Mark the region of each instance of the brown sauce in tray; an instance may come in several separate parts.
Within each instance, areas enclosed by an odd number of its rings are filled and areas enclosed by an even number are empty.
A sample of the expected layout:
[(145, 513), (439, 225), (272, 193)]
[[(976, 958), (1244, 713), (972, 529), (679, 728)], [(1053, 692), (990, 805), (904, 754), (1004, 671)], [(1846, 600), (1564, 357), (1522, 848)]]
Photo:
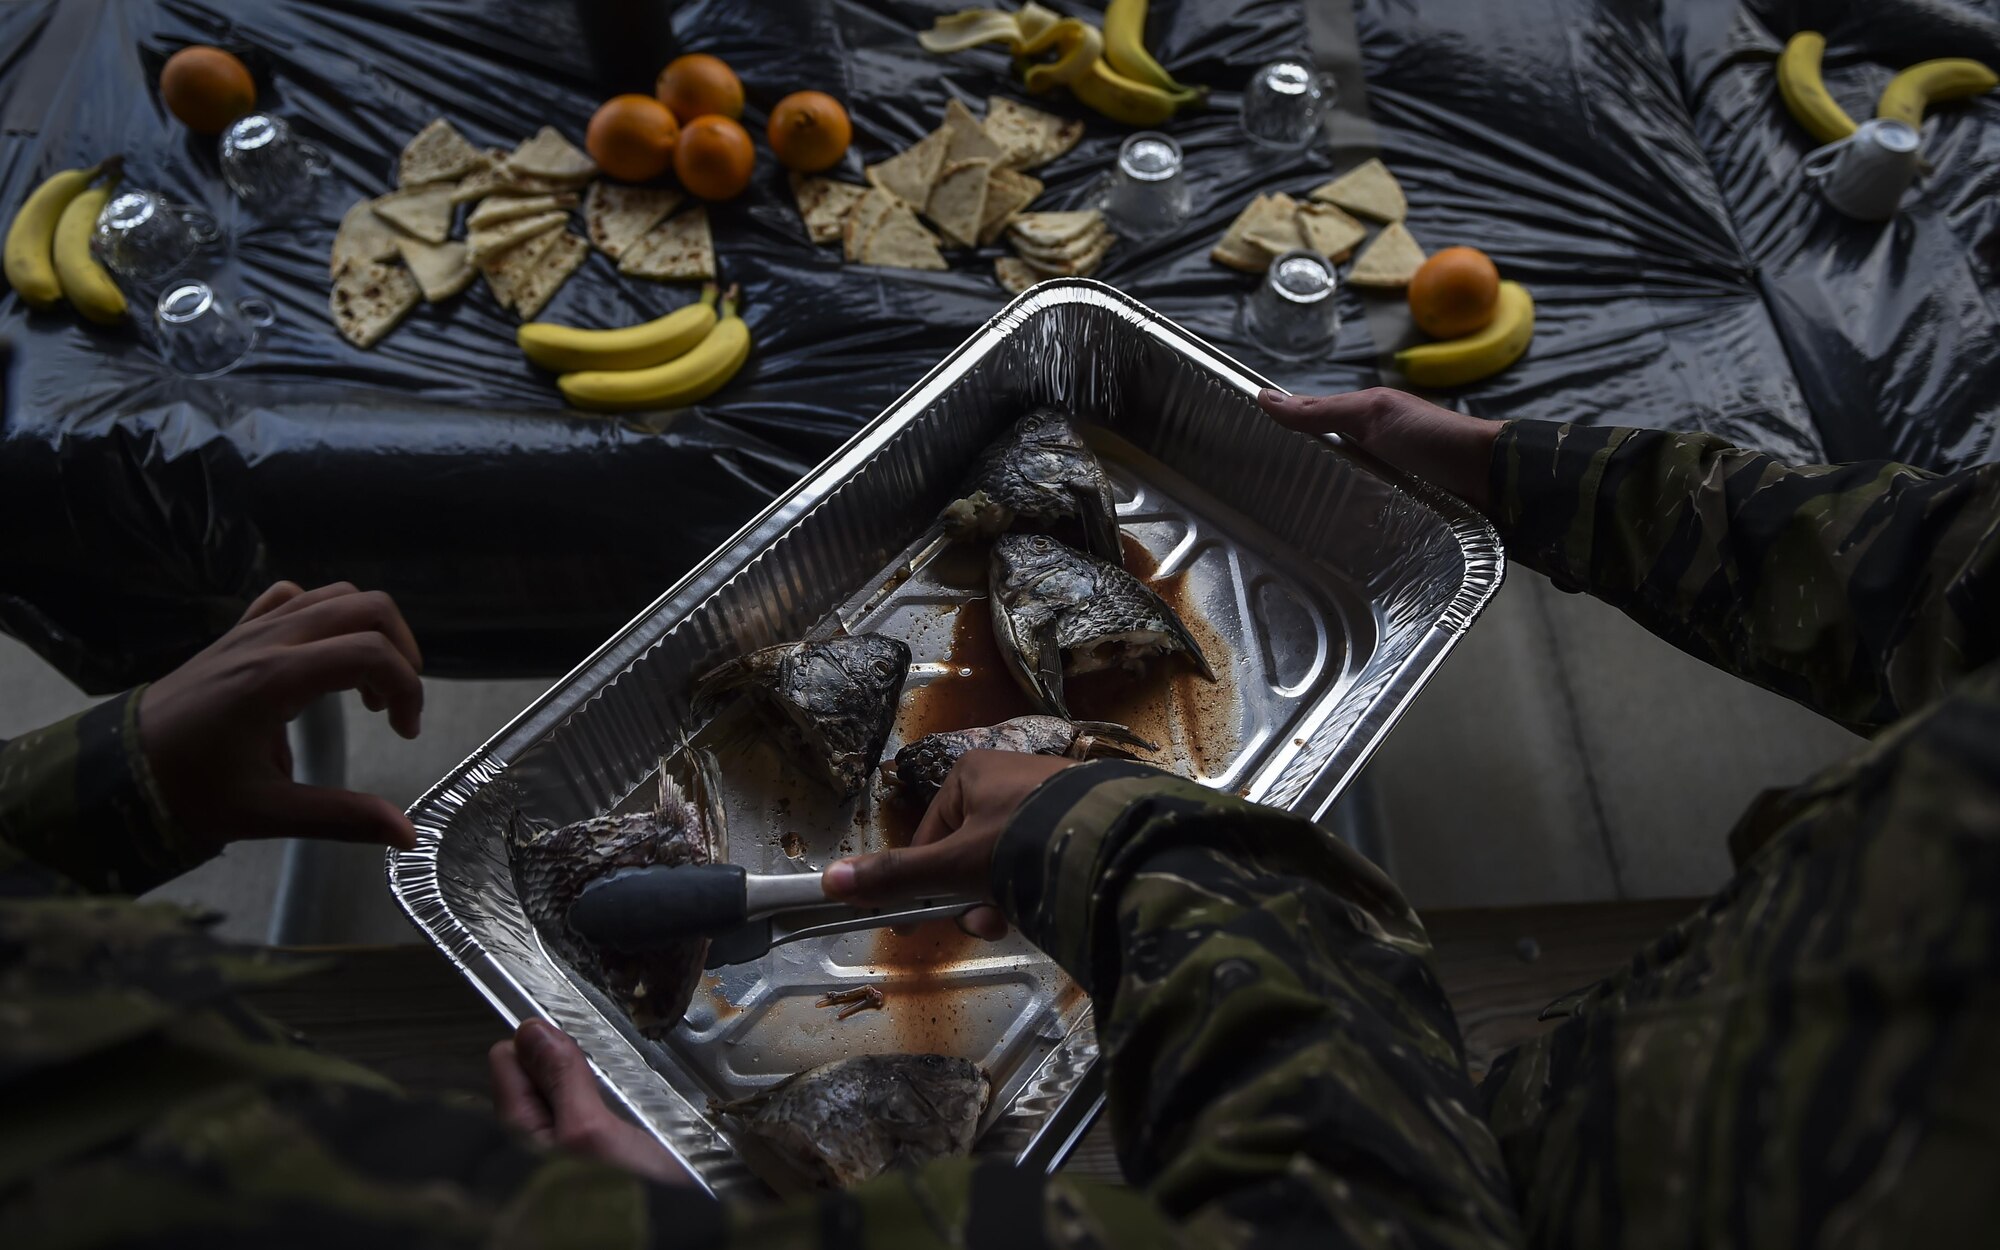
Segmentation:
[(950, 969), (975, 955), (984, 943), (959, 929), (954, 919), (931, 921), (901, 933), (888, 929), (875, 930), (871, 955), (873, 969), (889, 978), (884, 985), (885, 1008), (903, 1046), (914, 1052), (954, 1053), (959, 1034), (966, 990), (978, 988), (951, 981), (947, 975)]

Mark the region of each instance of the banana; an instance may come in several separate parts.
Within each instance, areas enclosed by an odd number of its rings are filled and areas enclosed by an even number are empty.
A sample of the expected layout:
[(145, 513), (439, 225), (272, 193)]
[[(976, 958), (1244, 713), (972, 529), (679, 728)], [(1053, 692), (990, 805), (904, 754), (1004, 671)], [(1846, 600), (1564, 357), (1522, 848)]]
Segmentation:
[(1054, 62), (1026, 64), (1023, 69), (1024, 86), (1032, 94), (1040, 94), (1058, 86), (1071, 85), (1088, 71), (1103, 53), (1103, 36), (1097, 28), (1079, 19), (1069, 18), (1060, 20), (1020, 46), (1019, 53), (1024, 57), (1033, 57), (1054, 48), (1058, 54)]
[(1822, 78), (1821, 63), (1825, 47), (1825, 37), (1817, 31), (1800, 31), (1789, 40), (1778, 62), (1777, 77), (1780, 94), (1788, 110), (1797, 122), (1821, 143), (1831, 143), (1855, 134), (1857, 124), (1828, 93)]
[(938, 17), (930, 30), (920, 33), (918, 39), (920, 46), (935, 54), (958, 52), (987, 42), (1004, 42), (1017, 48), (1022, 39), (1020, 21), (1016, 14), (992, 9), (970, 9)]
[(1083, 75), (1068, 84), (1072, 93), (1087, 106), (1114, 121), (1133, 126), (1157, 126), (1171, 119), (1179, 109), (1204, 99), (1206, 94), (1198, 89), (1183, 89), (1174, 93), (1134, 81), (1119, 74), (1100, 56)]
[(1507, 281), (1500, 284), (1497, 308), (1490, 324), (1473, 335), (1415, 346), (1394, 354), (1394, 364), (1414, 385), (1430, 388), (1448, 388), (1474, 382), (1497, 373), (1512, 365), (1526, 350), (1534, 329), (1534, 306), (1530, 294), (1518, 283)]
[(648, 322), (613, 330), (591, 330), (540, 322), (527, 322), (517, 329), (517, 344), (534, 364), (558, 373), (585, 370), (630, 370), (655, 366), (680, 357), (704, 339), (716, 324), (717, 287), (711, 283), (705, 287), (700, 301)]
[(563, 374), (557, 382), (566, 399), (575, 407), (598, 412), (681, 407), (702, 400), (728, 382), (746, 361), (751, 344), (747, 326), (736, 314), (736, 292), (734, 288), (722, 298), (721, 319), (699, 343), (679, 358), (647, 368), (620, 370), (591, 370)]
[(1148, 0), (1110, 0), (1103, 18), (1104, 55), (1113, 70), (1132, 81), (1171, 93), (1185, 90), (1150, 54), (1144, 44), (1144, 31), (1148, 10)]
[(31, 308), (51, 309), (63, 296), (54, 261), (54, 236), (63, 211), (102, 172), (116, 172), (119, 158), (114, 157), (95, 167), (62, 171), (46, 180), (32, 192), (14, 217), (4, 243), (4, 272), (9, 284)]
[(64, 296), (77, 311), (97, 324), (114, 325), (125, 319), (127, 299), (108, 271), (96, 260), (91, 244), (98, 218), (112, 193), (115, 179), (76, 195), (63, 210), (54, 235), (52, 251), (55, 270)]
[(1923, 62), (1902, 71), (1893, 78), (1880, 96), (1876, 114), (1878, 118), (1902, 121), (1915, 128), (1920, 128), (1927, 105), (1962, 99), (1987, 92), (2000, 84), (2000, 77), (1984, 64), (1966, 58), (1947, 58)]

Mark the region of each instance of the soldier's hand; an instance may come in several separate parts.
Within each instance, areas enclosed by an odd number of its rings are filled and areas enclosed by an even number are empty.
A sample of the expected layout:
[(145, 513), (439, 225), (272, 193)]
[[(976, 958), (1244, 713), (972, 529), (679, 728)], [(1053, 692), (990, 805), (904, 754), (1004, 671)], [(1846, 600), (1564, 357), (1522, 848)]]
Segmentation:
[(687, 1184), (692, 1180), (684, 1169), (652, 1136), (608, 1109), (584, 1053), (569, 1036), (542, 1021), (530, 1021), (521, 1026), (514, 1038), (497, 1043), (489, 1052), (489, 1073), (495, 1110), (503, 1121), (540, 1142), (618, 1166), (643, 1177), (671, 1184)]
[(1383, 387), (1329, 396), (1284, 395), (1268, 388), (1257, 396), (1261, 408), (1282, 424), (1307, 433), (1335, 433), (1397, 469), (1427, 480), (1485, 511), (1489, 503), (1489, 465), (1492, 447), (1502, 424), (1445, 409), (1412, 395)]
[[(953, 894), (990, 897), (990, 869), (995, 847), (1018, 807), (1049, 777), (1076, 762), (1065, 758), (984, 750), (968, 752), (959, 759), (925, 813), (909, 847), (853, 857), (828, 866), (822, 882), (828, 895), (862, 904), (888, 905), (926, 895)], [(996, 907), (978, 907), (959, 918), (960, 927), (974, 936), (996, 940), (1007, 932), (1006, 920)]]
[(294, 783), (285, 726), (315, 698), (353, 688), (371, 710), (386, 711), (392, 727), (407, 739), (418, 735), (423, 701), (422, 658), (410, 630), (390, 597), (339, 583), (308, 592), (288, 581), (265, 590), (234, 627), (206, 649), (144, 691), (138, 712), (142, 748), (167, 808), (185, 830), (211, 850), (236, 840), (282, 836), (414, 847), (414, 831), (403, 813), (382, 797)]

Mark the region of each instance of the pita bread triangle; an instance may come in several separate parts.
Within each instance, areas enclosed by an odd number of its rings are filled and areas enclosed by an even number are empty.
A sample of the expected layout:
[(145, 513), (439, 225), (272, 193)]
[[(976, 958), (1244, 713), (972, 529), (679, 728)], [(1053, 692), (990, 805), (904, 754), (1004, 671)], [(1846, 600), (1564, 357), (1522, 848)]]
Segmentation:
[(1285, 193), (1274, 193), (1268, 197), (1258, 216), (1245, 229), (1245, 240), (1252, 246), (1263, 249), (1273, 258), (1286, 252), (1306, 246), (1306, 241), (1297, 218), (1299, 204)]
[(980, 158), (949, 165), (941, 173), (932, 191), (926, 214), (939, 228), (945, 239), (960, 246), (972, 246), (976, 242), (983, 219), (989, 176), (993, 165), (990, 159)]
[(801, 218), (812, 241), (818, 243), (837, 241), (842, 237), (842, 225), (849, 212), (868, 194), (868, 188), (827, 178), (803, 175), (795, 172), (790, 175), (790, 183)]
[(467, 246), (463, 242), (453, 241), (437, 244), (410, 238), (398, 239), (397, 247), (405, 264), (417, 282), (424, 300), (431, 303), (439, 302), (463, 291), (477, 273), (469, 258)]
[(1024, 213), (1017, 214), (1009, 228), (1010, 235), (1036, 246), (1048, 248), (1059, 247), (1101, 225), (1104, 217), (1098, 209)]
[(598, 171), (595, 163), (551, 126), (544, 126), (536, 135), (520, 144), (507, 159), (508, 166), (514, 174), (566, 182), (580, 183), (595, 176)]
[(468, 230), (481, 230), (513, 220), (552, 211), (559, 211), (575, 206), (576, 196), (570, 192), (527, 196), (500, 194), (483, 199), (467, 217)]
[(601, 180), (592, 184), (585, 201), (585, 229), (590, 243), (615, 260), (679, 207), (685, 198), (681, 192), (669, 189), (628, 186)]
[(1048, 262), (1026, 254), (1020, 258), (1031, 270), (1048, 277), (1071, 276), (1087, 276), (1094, 272), (1116, 240), (1116, 236), (1105, 230), (1085, 249), (1075, 256)]
[(1401, 222), (1407, 217), (1407, 202), (1398, 182), (1380, 158), (1372, 158), (1359, 166), (1311, 191), (1310, 198), (1330, 202), (1341, 208), (1384, 222)]
[(994, 265), (996, 278), (1005, 290), (1012, 294), (1021, 294), (1040, 280), (1040, 276), (1025, 262), (1016, 257), (1003, 256), (996, 259)]
[(539, 261), (543, 253), (555, 244), (559, 231), (548, 231), (483, 261), (475, 261), (498, 302), (505, 308), (513, 309), (528, 275)]
[(1044, 190), (1043, 182), (1031, 176), (1014, 170), (996, 166), (990, 171), (985, 208), (981, 223), (978, 242), (983, 246), (996, 242), (1006, 230), (1015, 215), (1028, 207)]
[(330, 255), (329, 273), (336, 273), (349, 263), (379, 261), (393, 258), (397, 253), (397, 231), (374, 211), (379, 199), (362, 199), (348, 209), (337, 228)]
[(861, 263), (910, 269), (943, 271), (948, 267), (937, 246), (937, 239), (925, 228), (907, 205), (894, 204), (860, 245)]
[(870, 183), (892, 194), (914, 209), (920, 209), (927, 205), (932, 188), (942, 167), (949, 144), (949, 135), (940, 127), (911, 147), (881, 163), (866, 167), (865, 174)]
[(893, 194), (879, 188), (870, 188), (850, 211), (842, 226), (843, 256), (850, 263), (859, 263), (862, 247), (868, 237), (887, 214), (901, 203)]
[(489, 228), (470, 232), (467, 238), (474, 263), (480, 263), (540, 234), (560, 229), (569, 222), (567, 212), (558, 210), (510, 220)]
[(1003, 97), (990, 97), (984, 127), (987, 137), (1005, 149), (1007, 154), (1002, 163), (1012, 169), (1027, 169), (1049, 161), (1066, 152), (1080, 140), (1084, 131), (1083, 122), (1066, 120)]
[(524, 321), (535, 317), (588, 256), (590, 249), (588, 242), (580, 236), (566, 230), (557, 233), (552, 243), (543, 249), (532, 266), (527, 268), (515, 293), (514, 309)]
[(402, 150), (398, 163), (398, 185), (403, 186), (459, 178), (476, 170), (482, 163), (482, 153), (465, 139), (448, 120), (440, 117), (425, 126)]
[(1250, 234), (1267, 226), (1283, 215), (1283, 206), (1275, 202), (1275, 196), (1258, 195), (1238, 216), (1210, 254), (1212, 260), (1246, 272), (1262, 273), (1268, 268), (1272, 257), (1271, 252), (1249, 241)]
[(358, 261), (350, 264), (334, 276), (329, 297), (330, 314), (341, 335), (354, 345), (365, 349), (373, 346), (422, 299), (417, 281), (399, 265)]
[(1333, 260), (1343, 259), (1367, 236), (1367, 227), (1331, 203), (1309, 201), (1298, 206), (1297, 220), (1308, 246)]
[(508, 154), (505, 149), (494, 148), (481, 153), (481, 163), (455, 184), (455, 199), (461, 203), (484, 198), (494, 193), (505, 193), (509, 190), (508, 175), (504, 162)]
[(967, 160), (984, 159), (997, 164), (1006, 158), (1006, 150), (987, 135), (981, 123), (960, 100), (954, 98), (947, 104), (943, 126), (948, 133), (948, 143), (944, 165), (949, 166)]
[(1043, 246), (1030, 243), (1017, 236), (1009, 237), (1016, 254), (1031, 263), (1058, 264), (1070, 262), (1087, 253), (1099, 244), (1109, 230), (1101, 223), (1059, 246)]
[(1356, 286), (1391, 289), (1406, 287), (1427, 258), (1423, 249), (1402, 223), (1394, 222), (1385, 227), (1358, 257), (1348, 275), (1349, 283)]
[(375, 204), (376, 214), (398, 228), (419, 239), (432, 243), (442, 243), (450, 236), (455, 207), (454, 187), (449, 184), (438, 184), (434, 186), (398, 192), (381, 198)]
[(664, 280), (714, 280), (717, 262), (705, 207), (697, 206), (661, 224), (627, 250), (619, 262), (619, 272), (626, 275)]

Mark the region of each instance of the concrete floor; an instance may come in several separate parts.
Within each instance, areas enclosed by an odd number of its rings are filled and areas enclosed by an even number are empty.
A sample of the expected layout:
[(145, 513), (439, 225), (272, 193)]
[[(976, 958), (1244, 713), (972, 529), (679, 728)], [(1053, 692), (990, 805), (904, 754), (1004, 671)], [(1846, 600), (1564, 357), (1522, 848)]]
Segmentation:
[[(1499, 596), (1399, 725), (1367, 773), (1391, 870), (1420, 909), (1696, 895), (1716, 888), (1729, 873), (1724, 837), (1739, 811), (1761, 789), (1794, 783), (1855, 746), (1858, 739), (1796, 706), (1702, 666), (1595, 601), (1555, 591), (1545, 579), (1515, 566)], [(350, 696), (345, 703), (349, 785), (408, 805), (540, 692), (545, 682), (427, 682), (424, 734), (406, 743)], [(385, 890), (380, 852), (360, 847), (317, 847), (310, 862), (317, 893), (293, 938), (313, 942), (403, 942), (417, 939)], [(223, 932), (248, 941), (268, 936), (282, 844), (242, 844), (158, 893), (225, 913)], [(0, 739), (72, 713), (91, 703), (20, 644), (0, 636)]]

